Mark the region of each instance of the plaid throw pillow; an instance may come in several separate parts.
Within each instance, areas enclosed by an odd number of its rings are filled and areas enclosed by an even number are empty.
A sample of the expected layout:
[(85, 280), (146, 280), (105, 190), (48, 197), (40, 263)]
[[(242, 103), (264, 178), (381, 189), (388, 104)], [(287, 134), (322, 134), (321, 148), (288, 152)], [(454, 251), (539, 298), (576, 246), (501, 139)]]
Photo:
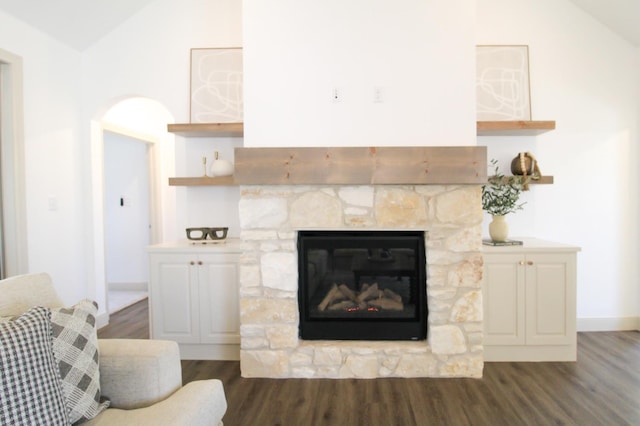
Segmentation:
[(77, 422), (91, 419), (109, 406), (109, 401), (101, 398), (100, 387), (98, 343), (96, 325), (97, 304), (89, 300), (83, 300), (71, 308), (60, 308), (51, 310), (51, 318), (53, 334), (53, 353), (58, 363), (62, 383), (62, 387), (71, 422)]
[(18, 425), (35, 424), (58, 425), (69, 424), (58, 368), (52, 352), (52, 334), (49, 309), (42, 307), (34, 307), (13, 321), (0, 322), (0, 425)]

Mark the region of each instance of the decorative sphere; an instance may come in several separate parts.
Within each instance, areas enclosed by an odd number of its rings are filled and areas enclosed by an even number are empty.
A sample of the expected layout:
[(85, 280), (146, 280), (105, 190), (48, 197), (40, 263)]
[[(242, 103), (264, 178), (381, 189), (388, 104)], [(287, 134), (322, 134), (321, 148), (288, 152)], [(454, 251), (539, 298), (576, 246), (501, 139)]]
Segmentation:
[(229, 161), (225, 160), (214, 160), (211, 167), (211, 172), (212, 176), (229, 176), (233, 174), (234, 168), (233, 164)]

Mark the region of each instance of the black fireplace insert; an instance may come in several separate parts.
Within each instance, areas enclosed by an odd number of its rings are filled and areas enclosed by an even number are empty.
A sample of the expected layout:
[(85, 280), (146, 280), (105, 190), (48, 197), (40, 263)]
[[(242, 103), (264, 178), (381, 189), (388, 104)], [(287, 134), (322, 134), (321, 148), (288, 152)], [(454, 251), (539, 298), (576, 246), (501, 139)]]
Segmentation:
[(372, 340), (425, 340), (427, 332), (426, 327), (428, 312), (426, 296), (426, 265), (424, 231), (298, 231), (298, 257), (299, 279), (298, 293), (300, 316), (300, 335), (301, 339)]

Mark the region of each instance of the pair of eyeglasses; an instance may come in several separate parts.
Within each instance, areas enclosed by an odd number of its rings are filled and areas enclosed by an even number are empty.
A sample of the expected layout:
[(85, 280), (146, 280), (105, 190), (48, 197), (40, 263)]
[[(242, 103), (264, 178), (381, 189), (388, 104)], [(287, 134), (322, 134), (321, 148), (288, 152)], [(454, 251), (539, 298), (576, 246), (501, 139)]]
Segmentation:
[(197, 228), (186, 228), (186, 232), (188, 240), (204, 240), (208, 238), (212, 240), (218, 240), (225, 239), (228, 231), (228, 227), (211, 228), (205, 227), (199, 227)]

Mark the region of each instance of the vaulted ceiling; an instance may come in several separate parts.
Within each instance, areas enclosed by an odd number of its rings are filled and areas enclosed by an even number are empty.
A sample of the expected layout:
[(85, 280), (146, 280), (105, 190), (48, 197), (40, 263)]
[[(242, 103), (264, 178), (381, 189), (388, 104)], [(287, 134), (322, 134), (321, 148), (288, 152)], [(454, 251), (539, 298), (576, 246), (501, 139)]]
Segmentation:
[(637, 47), (640, 47), (640, 0), (570, 0), (575, 4), (594, 17), (594, 18)]
[[(0, 9), (77, 50), (82, 51), (110, 32), (134, 14), (155, 0), (0, 0)], [(640, 48), (640, 0), (570, 0), (620, 36)]]
[(0, 10), (21, 20), (69, 46), (80, 51), (84, 50), (114, 29), (134, 14), (155, 0), (0, 0)]

